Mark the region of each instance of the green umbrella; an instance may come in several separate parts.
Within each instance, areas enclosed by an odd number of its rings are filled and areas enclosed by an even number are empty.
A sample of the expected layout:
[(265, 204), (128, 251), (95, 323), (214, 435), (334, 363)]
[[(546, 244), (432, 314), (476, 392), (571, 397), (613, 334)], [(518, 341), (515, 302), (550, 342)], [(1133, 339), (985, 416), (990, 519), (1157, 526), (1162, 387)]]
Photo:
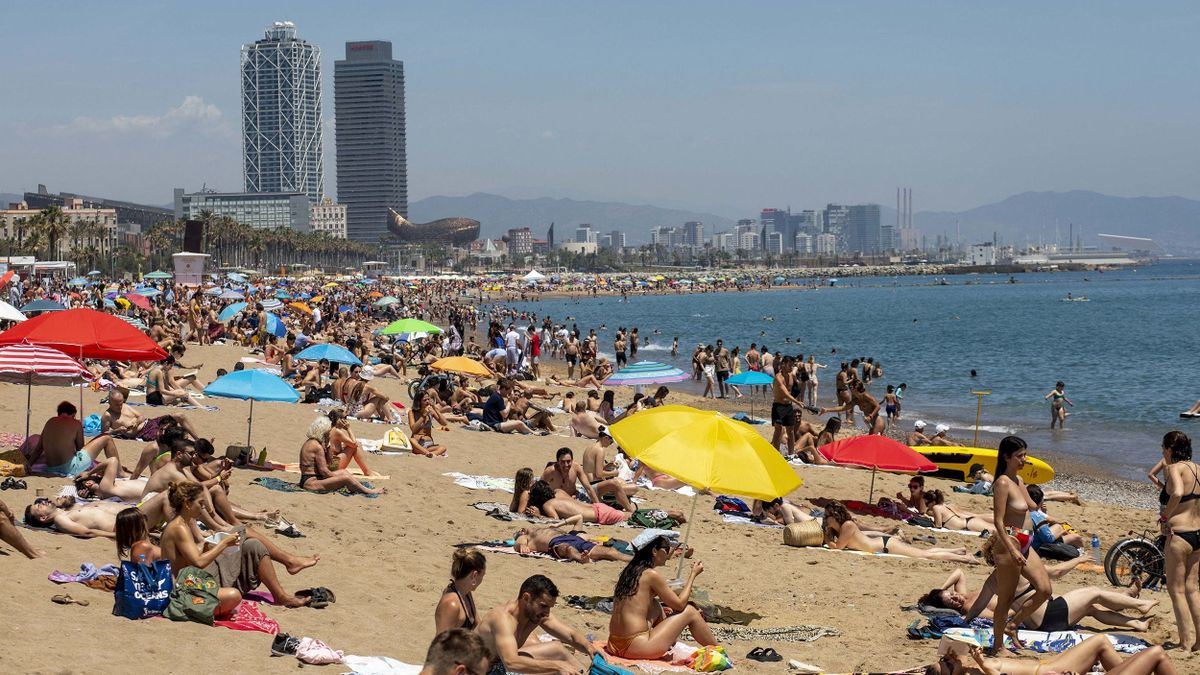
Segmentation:
[(408, 318), (409, 319), (401, 319), (393, 322), (379, 332), (383, 335), (391, 335), (403, 333), (413, 333), (417, 332), (434, 333), (443, 333), (442, 329), (432, 324), (421, 320)]
[(170, 273), (162, 271), (154, 271), (144, 275), (144, 279), (168, 279), (173, 278), (173, 275)]

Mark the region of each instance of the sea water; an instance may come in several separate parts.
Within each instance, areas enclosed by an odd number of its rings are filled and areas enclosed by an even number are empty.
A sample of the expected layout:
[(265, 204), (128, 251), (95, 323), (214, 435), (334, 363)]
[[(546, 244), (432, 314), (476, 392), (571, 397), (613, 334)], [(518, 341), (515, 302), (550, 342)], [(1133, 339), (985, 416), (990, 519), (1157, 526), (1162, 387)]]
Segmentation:
[[(977, 390), (990, 391), (983, 401), (980, 429), (981, 444), (995, 445), (1001, 435), (1022, 435), (1034, 453), (1062, 454), (1117, 474), (1137, 478), (1159, 459), (1162, 433), (1175, 428), (1200, 436), (1200, 422), (1177, 417), (1200, 396), (1200, 375), (1197, 371), (1197, 333), (1200, 323), (1200, 261), (1174, 261), (1116, 271), (962, 275), (935, 278), (922, 276), (824, 280), (816, 288), (686, 295), (639, 295), (517, 303), (513, 306), (587, 331), (608, 324), (600, 334), (600, 352), (611, 354), (616, 327), (637, 327), (643, 342), (638, 359), (665, 361), (690, 371), (690, 355), (698, 343), (740, 346), (743, 356), (752, 342), (789, 354), (812, 354), (829, 368), (820, 371), (818, 395), (824, 405), (831, 404), (838, 363), (865, 356), (882, 362), (885, 376), (871, 385), (870, 392), (881, 400), (887, 384), (907, 383), (902, 424), (906, 431), (916, 419), (951, 425), (951, 436), (974, 442)], [(1050, 404), (1042, 399), (1059, 379), (1066, 383), (1066, 396), (1074, 402), (1064, 430), (1049, 431)], [(670, 357), (671, 340), (679, 336), (680, 356)], [(1068, 294), (1087, 297), (1089, 302), (1064, 302)]]

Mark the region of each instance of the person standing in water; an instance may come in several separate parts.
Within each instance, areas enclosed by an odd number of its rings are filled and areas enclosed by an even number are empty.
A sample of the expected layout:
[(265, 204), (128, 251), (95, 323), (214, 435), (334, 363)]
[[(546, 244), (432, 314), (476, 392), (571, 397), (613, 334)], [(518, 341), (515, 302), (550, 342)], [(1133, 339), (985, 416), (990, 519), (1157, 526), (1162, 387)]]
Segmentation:
[(1044, 400), (1051, 400), (1051, 431), (1055, 428), (1056, 421), (1060, 429), (1064, 429), (1065, 419), (1068, 413), (1063, 405), (1064, 402), (1072, 407), (1074, 404), (1065, 395), (1064, 391), (1065, 385), (1062, 381), (1057, 381), (1054, 390), (1045, 395)]

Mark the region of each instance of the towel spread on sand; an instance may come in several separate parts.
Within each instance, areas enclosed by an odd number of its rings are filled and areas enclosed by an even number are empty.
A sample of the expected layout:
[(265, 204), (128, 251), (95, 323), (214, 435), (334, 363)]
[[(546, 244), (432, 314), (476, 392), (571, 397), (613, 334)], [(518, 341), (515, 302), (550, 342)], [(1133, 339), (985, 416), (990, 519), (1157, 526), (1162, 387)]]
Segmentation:
[(261, 611), (257, 602), (243, 599), (228, 618), (214, 620), (213, 626), (222, 626), (233, 630), (262, 632), (273, 635), (279, 633), (279, 624)]
[(480, 490), (499, 490), (510, 493), (514, 492), (514, 479), (510, 478), (498, 478), (485, 475), (469, 475), (458, 472), (449, 472), (442, 475), (454, 478), (455, 484), (469, 489)]
[(47, 578), (52, 582), (60, 584), (71, 583), (78, 583), (103, 590), (112, 590), (116, 584), (116, 577), (119, 571), (115, 565), (107, 564), (99, 568), (93, 563), (82, 563), (78, 574), (68, 574), (55, 569)]
[[(271, 490), (288, 493), (305, 493), (328, 494), (328, 491), (323, 491), (307, 490), (294, 483), (289, 482), (278, 478), (267, 476), (263, 476), (252, 479), (251, 483), (264, 487)], [(345, 496), (359, 495), (375, 499), (378, 495), (350, 492), (347, 488), (343, 488), (336, 491), (336, 493)], [(368, 482), (362, 481), (363, 485), (370, 488), (375, 487)]]
[(556, 558), (548, 554), (536, 552), (524, 553), (517, 552), (513, 546), (494, 544), (481, 544), (473, 546), (477, 549), (493, 553), (515, 555), (532, 558), (538, 558), (558, 562), (572, 562), (568, 560)]
[(343, 657), (342, 664), (352, 669), (342, 675), (418, 675), (422, 669), (421, 665), (406, 664), (390, 657), (378, 656), (369, 656), (347, 655)]
[(731, 524), (749, 525), (768, 528), (782, 528), (783, 525), (756, 521), (748, 516), (724, 511), (721, 515), (724, 522)]
[(158, 406), (147, 403), (137, 402), (128, 402), (127, 400), (126, 405), (142, 407), (170, 408), (180, 410), (194, 410), (219, 411), (219, 407), (215, 406), (203, 405), (199, 406), (185, 405), (166, 405)]
[(488, 515), (496, 514), (494, 517), (500, 516), (496, 519), (507, 521), (525, 521), (535, 523), (544, 523), (553, 522), (549, 519), (531, 516), (521, 513), (514, 513), (509, 511), (509, 504), (494, 502), (477, 502), (471, 505), (477, 509), (484, 512)]
[(592, 643), (595, 648), (602, 653), (608, 663), (629, 668), (636, 668), (651, 675), (657, 675), (663, 672), (692, 672), (687, 663), (691, 656), (699, 648), (683, 642), (677, 642), (669, 653), (660, 659), (650, 660), (627, 659), (615, 656), (606, 650), (606, 642), (602, 640), (597, 640)]
[[(282, 463), (282, 470), (287, 472), (299, 474), (303, 472), (301, 472), (299, 463)], [(364, 475), (359, 467), (352, 464), (348, 469), (349, 473), (356, 476), (363, 477)], [(385, 480), (390, 479), (390, 475), (384, 475), (374, 472), (367, 477), (373, 479)]]
[[(1077, 631), (1048, 632), (1021, 630), (1017, 634), (1026, 649), (1041, 653), (1060, 653), (1090, 638), (1094, 634)], [(944, 647), (949, 642), (958, 642), (983, 647), (990, 647), (993, 639), (991, 629), (960, 628), (949, 628), (943, 635), (942, 642)], [(1127, 654), (1135, 654), (1148, 648), (1149, 644), (1143, 640), (1131, 636), (1119, 634), (1105, 634), (1116, 651)], [(1005, 634), (1004, 638), (1006, 647), (1013, 649), (1012, 638)]]

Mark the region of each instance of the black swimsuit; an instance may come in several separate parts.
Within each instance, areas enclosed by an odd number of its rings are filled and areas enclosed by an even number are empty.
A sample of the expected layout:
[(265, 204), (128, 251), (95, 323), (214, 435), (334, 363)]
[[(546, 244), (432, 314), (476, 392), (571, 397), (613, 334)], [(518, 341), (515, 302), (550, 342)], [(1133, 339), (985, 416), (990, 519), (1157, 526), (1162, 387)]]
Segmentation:
[[(1200, 530), (1180, 532), (1176, 531), (1171, 533), (1178, 536), (1190, 545), (1193, 552), (1200, 551)], [(1159, 496), (1160, 505), (1166, 506), (1169, 501), (1170, 497), (1164, 484)], [(1197, 500), (1200, 499), (1200, 493), (1193, 492), (1180, 498), (1180, 503)], [(1193, 465), (1192, 470), (1196, 484), (1193, 489), (1200, 486), (1200, 478)]]
[(442, 595), (452, 592), (457, 596), (464, 611), (465, 617), (463, 624), (461, 628), (469, 630), (474, 630), (477, 624), (477, 617), (475, 605), (472, 597), (469, 595), (465, 597), (460, 593), (459, 594), (452, 581), (444, 591)]

